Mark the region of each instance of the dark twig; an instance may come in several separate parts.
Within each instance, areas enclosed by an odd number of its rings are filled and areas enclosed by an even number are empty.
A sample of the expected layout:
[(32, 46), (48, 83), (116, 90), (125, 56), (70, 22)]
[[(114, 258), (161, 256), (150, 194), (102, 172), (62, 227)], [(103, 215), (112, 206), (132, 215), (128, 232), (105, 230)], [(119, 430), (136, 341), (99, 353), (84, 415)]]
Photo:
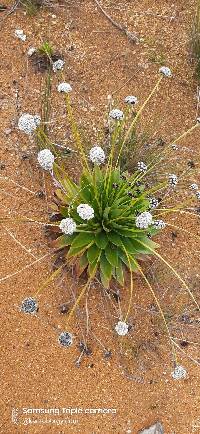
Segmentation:
[(20, 0), (16, 0), (9, 10), (8, 11), (2, 18), (0, 21), (0, 28), (1, 30), (4, 20), (16, 10), (20, 2)]
[(114, 27), (115, 27), (119, 30), (124, 33), (126, 37), (128, 37), (129, 40), (137, 44), (141, 41), (140, 40), (138, 36), (134, 33), (127, 30), (126, 27), (120, 24), (113, 20), (103, 8), (99, 2), (98, 0), (94, 0), (97, 5), (106, 18), (112, 23)]

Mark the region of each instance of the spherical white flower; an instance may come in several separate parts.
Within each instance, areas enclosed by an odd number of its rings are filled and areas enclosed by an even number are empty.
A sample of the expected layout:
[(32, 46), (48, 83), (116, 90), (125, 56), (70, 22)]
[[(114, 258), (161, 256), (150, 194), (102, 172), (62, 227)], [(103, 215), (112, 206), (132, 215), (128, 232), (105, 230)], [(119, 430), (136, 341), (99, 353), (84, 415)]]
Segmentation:
[(60, 83), (57, 87), (59, 93), (60, 92), (68, 93), (72, 91), (72, 88), (70, 84), (66, 82), (64, 82)]
[(162, 220), (155, 220), (151, 223), (153, 223), (153, 227), (156, 229), (164, 229), (166, 227), (166, 223)]
[(27, 55), (31, 57), (36, 51), (36, 48), (34, 47), (30, 47), (27, 52)]
[(170, 174), (169, 177), (169, 185), (173, 186), (174, 188), (178, 182), (178, 178), (177, 175), (173, 174)]
[(90, 149), (89, 156), (90, 160), (95, 164), (100, 165), (105, 162), (105, 154), (103, 149), (99, 146), (95, 146)]
[(39, 115), (33, 115), (26, 113), (25, 113), (21, 115), (18, 121), (18, 128), (25, 133), (30, 135), (31, 134), (36, 130), (39, 125), (41, 121), (41, 119)]
[(200, 200), (200, 191), (197, 191), (196, 194), (197, 199)]
[(128, 324), (122, 321), (118, 321), (118, 322), (115, 326), (115, 330), (119, 336), (125, 336), (128, 332)]
[(167, 77), (171, 77), (172, 75), (172, 73), (169, 67), (162, 66), (159, 70), (159, 72)]
[(73, 337), (71, 333), (65, 331), (63, 332), (59, 335), (59, 336), (58, 340), (59, 344), (65, 347), (68, 347), (72, 345), (73, 341)]
[(30, 297), (23, 300), (21, 306), (21, 311), (25, 313), (35, 314), (38, 310), (38, 305), (37, 300), (31, 297)]
[(59, 227), (64, 234), (68, 235), (72, 235), (76, 230), (76, 225), (75, 221), (71, 218), (64, 218), (66, 219), (62, 219), (59, 225)]
[(109, 116), (111, 118), (117, 120), (123, 120), (124, 116), (123, 112), (121, 110), (117, 109), (114, 109), (110, 111)]
[(138, 100), (136, 96), (134, 96), (130, 95), (126, 97), (124, 101), (125, 101), (125, 103), (133, 105), (136, 105), (138, 102)]
[(53, 62), (53, 71), (56, 72), (63, 69), (65, 62), (61, 59), (56, 60), (58, 61)]
[(180, 365), (177, 365), (174, 370), (171, 374), (173, 379), (177, 380), (181, 379), (185, 379), (187, 376), (187, 372), (185, 368)]
[(84, 220), (89, 220), (93, 218), (94, 216), (94, 209), (90, 206), (87, 204), (80, 204), (77, 208), (77, 212), (80, 217)]
[(157, 207), (159, 203), (157, 199), (153, 197), (151, 198), (149, 198), (150, 207), (152, 208), (156, 208)]
[(194, 183), (190, 185), (190, 189), (193, 190), (198, 190), (198, 185), (195, 183)]
[(152, 222), (152, 217), (151, 213), (147, 212), (144, 212), (142, 213), (136, 217), (136, 227), (141, 228), (139, 229), (144, 229), (148, 228), (149, 224), (150, 226)]
[(23, 42), (26, 41), (26, 36), (23, 31), (24, 30), (18, 29), (16, 29), (15, 32), (15, 36), (19, 39), (23, 41)]
[(52, 170), (53, 168), (53, 164), (55, 159), (53, 154), (52, 153), (49, 149), (42, 149), (38, 154), (37, 159), (40, 166), (45, 170)]
[(146, 172), (147, 170), (147, 165), (143, 162), (138, 162), (137, 164), (138, 170), (142, 172)]

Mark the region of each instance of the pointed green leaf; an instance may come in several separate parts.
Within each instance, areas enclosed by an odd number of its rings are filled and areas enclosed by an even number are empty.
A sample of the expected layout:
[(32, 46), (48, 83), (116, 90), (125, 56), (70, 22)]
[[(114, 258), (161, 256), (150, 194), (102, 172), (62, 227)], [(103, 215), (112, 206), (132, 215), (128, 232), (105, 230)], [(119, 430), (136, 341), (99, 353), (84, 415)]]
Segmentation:
[(101, 272), (100, 271), (100, 276), (103, 287), (107, 289), (109, 288), (110, 280), (111, 279), (109, 279)]
[(89, 248), (87, 252), (87, 256), (89, 263), (93, 263), (99, 255), (101, 251), (97, 246), (98, 245), (94, 244), (90, 247)]
[(104, 253), (102, 253), (100, 260), (100, 268), (102, 273), (106, 278), (110, 280), (111, 279), (112, 271), (112, 267), (111, 265), (107, 260)]
[(101, 233), (96, 234), (95, 241), (95, 242), (100, 249), (105, 249), (105, 248), (108, 243), (108, 238), (105, 232), (103, 231), (99, 232)]
[(118, 262), (118, 266), (115, 271), (116, 277), (115, 277), (118, 283), (123, 286), (124, 284), (124, 276), (122, 262), (120, 259)]
[(113, 231), (114, 232), (109, 232), (107, 235), (108, 238), (110, 242), (117, 246), (121, 246), (122, 244), (122, 240), (120, 236), (115, 232)]
[(94, 239), (94, 235), (93, 233), (85, 232), (80, 232), (75, 238), (72, 244), (73, 249), (74, 248), (77, 248), (85, 246), (91, 243)]
[(65, 247), (71, 245), (74, 239), (75, 235), (62, 235), (57, 238), (57, 239), (52, 242), (53, 247), (54, 247), (58, 249), (64, 248)]
[(118, 265), (118, 251), (116, 247), (112, 248), (110, 244), (109, 244), (106, 246), (105, 253), (106, 258), (111, 265), (115, 267), (119, 266)]
[(96, 258), (93, 262), (89, 264), (88, 268), (88, 272), (90, 277), (95, 275), (96, 272), (99, 264), (100, 255), (99, 254), (97, 258), (96, 256)]

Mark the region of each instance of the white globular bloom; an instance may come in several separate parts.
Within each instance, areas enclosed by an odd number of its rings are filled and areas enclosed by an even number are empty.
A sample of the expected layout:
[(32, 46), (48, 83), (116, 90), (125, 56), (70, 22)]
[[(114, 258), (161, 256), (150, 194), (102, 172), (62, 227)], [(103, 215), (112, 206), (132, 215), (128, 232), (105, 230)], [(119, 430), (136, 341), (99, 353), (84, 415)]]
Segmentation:
[(27, 52), (27, 55), (31, 57), (36, 51), (36, 48), (34, 47), (30, 47)]
[(196, 194), (197, 199), (200, 200), (200, 191), (197, 191)]
[(180, 365), (177, 365), (174, 370), (171, 374), (173, 379), (177, 380), (181, 379), (185, 379), (187, 376), (187, 372), (185, 368)]
[(125, 103), (132, 105), (136, 105), (138, 102), (138, 98), (136, 96), (130, 95), (126, 97), (125, 98)]
[(123, 321), (118, 321), (118, 322), (115, 326), (115, 330), (119, 336), (125, 336), (128, 332), (129, 328), (127, 323)]
[(61, 59), (56, 60), (58, 61), (53, 62), (53, 71), (56, 72), (63, 69), (65, 62)]
[(37, 159), (40, 166), (45, 170), (50, 170), (50, 172), (53, 168), (53, 166), (55, 158), (51, 151), (48, 149), (42, 149), (38, 154)]
[(58, 92), (68, 93), (72, 91), (72, 88), (70, 84), (66, 82), (63, 82), (61, 83), (57, 86)]
[(169, 177), (169, 185), (175, 187), (178, 182), (178, 178), (177, 175), (173, 174), (170, 174)]
[(59, 225), (59, 227), (64, 234), (68, 235), (72, 235), (76, 230), (76, 225), (75, 221), (71, 218), (64, 218), (66, 219), (62, 219)]
[(58, 340), (59, 344), (65, 347), (68, 347), (72, 345), (73, 341), (73, 335), (70, 333), (65, 331), (63, 332), (59, 335)]
[(146, 172), (147, 170), (147, 165), (143, 162), (138, 162), (137, 164), (138, 170), (142, 172)]
[(169, 67), (162, 66), (159, 70), (159, 72), (167, 77), (171, 77), (172, 75), (172, 73)]
[(26, 113), (25, 113), (21, 115), (18, 121), (18, 128), (25, 133), (30, 135), (31, 134), (35, 131), (40, 124), (41, 120), (40, 116), (38, 115), (33, 115)]
[(164, 229), (166, 227), (166, 223), (162, 220), (154, 220), (153, 223), (153, 227), (156, 229)]
[(99, 146), (95, 146), (91, 148), (89, 153), (89, 157), (93, 164), (101, 165), (105, 160), (105, 154), (103, 149)]
[(139, 229), (144, 229), (148, 228), (148, 226), (152, 224), (152, 217), (151, 213), (150, 213), (146, 211), (140, 214), (136, 217), (136, 227), (141, 228)]
[(23, 31), (24, 30), (18, 29), (15, 30), (15, 35), (16, 37), (24, 42), (26, 41), (26, 36)]
[(84, 220), (89, 220), (93, 218), (94, 218), (94, 209), (90, 206), (87, 204), (80, 204), (77, 208), (77, 212), (80, 217)]
[(120, 109), (112, 109), (109, 114), (109, 117), (115, 120), (123, 120), (124, 116), (123, 110), (122, 112)]
[(159, 203), (157, 199), (153, 197), (149, 199), (150, 207), (152, 208), (156, 208), (157, 207)]
[(190, 185), (190, 189), (193, 190), (198, 190), (198, 185), (195, 183), (194, 183)]

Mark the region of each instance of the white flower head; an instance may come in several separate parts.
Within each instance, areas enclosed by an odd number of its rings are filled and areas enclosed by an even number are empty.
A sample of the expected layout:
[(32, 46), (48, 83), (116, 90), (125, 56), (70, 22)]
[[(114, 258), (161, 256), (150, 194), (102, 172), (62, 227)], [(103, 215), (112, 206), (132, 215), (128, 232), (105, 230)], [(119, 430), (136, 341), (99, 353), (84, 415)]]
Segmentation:
[(21, 306), (21, 311), (25, 313), (34, 314), (38, 311), (38, 304), (35, 298), (30, 297), (23, 300)]
[(89, 220), (93, 218), (94, 218), (94, 209), (90, 206), (87, 204), (80, 204), (77, 208), (77, 212), (80, 217), (84, 220)]
[(162, 220), (155, 220), (151, 223), (153, 223), (153, 227), (156, 229), (164, 229), (166, 227), (166, 223)]
[(138, 162), (137, 164), (138, 170), (142, 172), (146, 172), (147, 170), (147, 165), (143, 162)]
[(150, 207), (152, 208), (156, 208), (157, 207), (159, 203), (157, 199), (154, 197), (150, 198), (149, 199)]
[(76, 230), (76, 225), (75, 221), (71, 218), (64, 218), (66, 219), (62, 219), (59, 225), (59, 227), (64, 234), (68, 235), (72, 235)]
[(161, 68), (160, 66), (159, 72), (167, 77), (171, 77), (172, 75), (172, 73), (169, 67), (162, 66)]
[(194, 183), (190, 185), (190, 189), (193, 190), (198, 190), (198, 185), (195, 183)]
[(63, 69), (65, 62), (61, 59), (56, 60), (58, 61), (53, 62), (53, 71), (56, 72), (60, 70), (64, 70)]
[(169, 185), (173, 187), (175, 187), (178, 182), (178, 178), (177, 175), (173, 174), (170, 174), (169, 177)]
[(181, 379), (185, 379), (187, 376), (187, 372), (185, 368), (180, 365), (177, 365), (174, 370), (171, 374), (173, 379), (177, 380)]
[(63, 332), (59, 335), (59, 336), (58, 340), (59, 344), (65, 347), (68, 347), (72, 345), (73, 341), (73, 337), (71, 333), (65, 331)]
[(36, 51), (36, 48), (34, 47), (30, 47), (27, 52), (27, 54), (30, 58)]
[(54, 160), (55, 160), (54, 156), (50, 150), (48, 149), (42, 149), (38, 154), (37, 159), (40, 166), (45, 170), (52, 170), (53, 168)]
[(103, 149), (99, 146), (95, 146), (91, 148), (89, 153), (89, 157), (92, 162), (93, 163), (97, 165), (101, 165), (105, 160), (105, 154)]
[(63, 82), (61, 83), (57, 86), (58, 92), (68, 93), (72, 91), (72, 88), (70, 84), (66, 82)]
[(119, 336), (125, 336), (128, 332), (128, 324), (122, 321), (118, 321), (118, 322), (115, 326), (115, 330)]
[(26, 41), (26, 36), (23, 31), (24, 30), (18, 29), (15, 30), (15, 35), (16, 37), (24, 42)]
[(136, 105), (138, 102), (138, 98), (135, 96), (130, 95), (126, 97), (125, 98), (125, 103), (132, 105)]
[(123, 110), (122, 112), (120, 109), (112, 109), (109, 114), (109, 117), (115, 120), (123, 120), (124, 116)]
[(30, 135), (31, 134), (35, 131), (40, 124), (41, 120), (40, 116), (38, 115), (33, 115), (26, 113), (25, 113), (21, 115), (18, 121), (18, 128), (25, 133)]
[(197, 199), (200, 200), (200, 191), (197, 191), (196, 194)]
[(139, 229), (144, 229), (148, 228), (148, 226), (152, 224), (152, 214), (146, 211), (140, 214), (136, 217), (136, 227), (141, 228)]

